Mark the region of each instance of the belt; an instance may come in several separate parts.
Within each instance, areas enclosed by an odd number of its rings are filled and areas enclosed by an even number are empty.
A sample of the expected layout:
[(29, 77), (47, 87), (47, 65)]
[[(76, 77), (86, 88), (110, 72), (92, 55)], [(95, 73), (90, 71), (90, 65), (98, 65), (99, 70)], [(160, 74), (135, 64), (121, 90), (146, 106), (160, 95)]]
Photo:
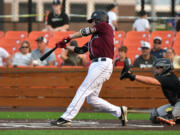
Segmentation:
[(91, 61), (93, 62), (106, 61), (108, 59), (104, 58), (95, 58)]

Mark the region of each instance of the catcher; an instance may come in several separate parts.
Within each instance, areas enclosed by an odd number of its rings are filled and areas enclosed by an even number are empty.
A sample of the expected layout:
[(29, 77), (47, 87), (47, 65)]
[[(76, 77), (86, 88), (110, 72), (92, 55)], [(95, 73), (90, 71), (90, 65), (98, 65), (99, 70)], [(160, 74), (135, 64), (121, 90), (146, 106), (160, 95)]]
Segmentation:
[(134, 75), (130, 70), (130, 68), (127, 61), (125, 61), (124, 67), (121, 73), (120, 79), (122, 80), (126, 78), (130, 79), (132, 81), (136, 80), (137, 81), (142, 83), (161, 86), (163, 92), (165, 97), (168, 99), (169, 103), (169, 104), (164, 105), (152, 110), (152, 112), (150, 116), (150, 121), (151, 119), (152, 123), (162, 123), (167, 124), (173, 126), (175, 126), (176, 123), (179, 122), (180, 116), (180, 82), (178, 78), (173, 72), (173, 66), (170, 60), (166, 58), (160, 58), (162, 59), (157, 59), (153, 64), (153, 74), (155, 75), (154, 78), (152, 77), (138, 75)]

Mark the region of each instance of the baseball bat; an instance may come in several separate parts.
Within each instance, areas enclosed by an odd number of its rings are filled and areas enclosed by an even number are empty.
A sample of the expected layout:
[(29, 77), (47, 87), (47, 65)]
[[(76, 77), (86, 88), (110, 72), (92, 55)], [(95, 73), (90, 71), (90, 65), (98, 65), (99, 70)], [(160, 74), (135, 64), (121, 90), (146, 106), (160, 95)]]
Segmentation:
[(42, 56), (40, 58), (41, 62), (42, 61), (48, 57), (49, 55), (57, 49), (57, 46), (56, 46)]

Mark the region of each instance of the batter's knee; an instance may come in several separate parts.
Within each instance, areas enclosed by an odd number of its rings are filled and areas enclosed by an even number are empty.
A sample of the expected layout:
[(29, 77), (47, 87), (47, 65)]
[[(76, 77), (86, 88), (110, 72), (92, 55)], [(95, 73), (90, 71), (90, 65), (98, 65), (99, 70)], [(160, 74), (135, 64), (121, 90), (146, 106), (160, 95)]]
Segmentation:
[(157, 111), (158, 110), (154, 108), (151, 113), (150, 116), (150, 121), (154, 124), (160, 123), (157, 121), (157, 118), (159, 115)]
[(96, 102), (96, 98), (98, 97), (92, 96), (88, 96), (86, 99), (87, 103), (91, 105), (94, 105)]

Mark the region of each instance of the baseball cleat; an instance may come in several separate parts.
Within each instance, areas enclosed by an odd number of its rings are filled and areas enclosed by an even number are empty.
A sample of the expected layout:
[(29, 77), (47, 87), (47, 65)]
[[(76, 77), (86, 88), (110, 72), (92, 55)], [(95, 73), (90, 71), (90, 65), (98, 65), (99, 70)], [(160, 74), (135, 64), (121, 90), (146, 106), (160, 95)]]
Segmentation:
[(127, 112), (128, 114), (127, 107), (126, 106), (122, 106), (121, 108), (120, 106), (121, 112), (121, 116), (118, 118), (121, 120), (122, 126), (125, 126), (127, 123), (128, 122), (127, 117)]
[(71, 122), (66, 120), (62, 118), (57, 119), (59, 120), (52, 121), (49, 123), (53, 126), (65, 127), (69, 127), (73, 124)]
[(157, 121), (161, 122), (159, 123), (167, 124), (171, 126), (175, 126), (176, 125), (175, 121), (171, 119), (171, 120), (166, 119), (162, 117), (157, 117)]

